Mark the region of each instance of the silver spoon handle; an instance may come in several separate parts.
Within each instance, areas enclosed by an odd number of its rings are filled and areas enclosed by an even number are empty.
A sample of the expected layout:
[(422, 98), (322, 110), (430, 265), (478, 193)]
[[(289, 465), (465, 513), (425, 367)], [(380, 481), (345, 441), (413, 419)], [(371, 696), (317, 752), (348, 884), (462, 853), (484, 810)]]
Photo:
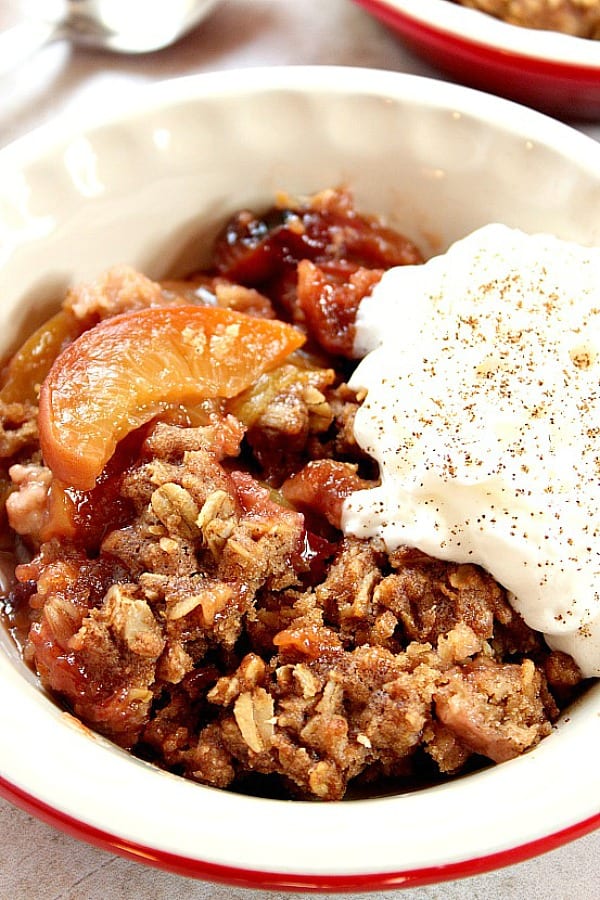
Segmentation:
[(16, 25), (0, 33), (0, 76), (9, 73), (34, 54), (39, 49), (54, 40), (58, 39), (62, 36), (60, 26), (50, 22), (37, 22), (33, 21)]

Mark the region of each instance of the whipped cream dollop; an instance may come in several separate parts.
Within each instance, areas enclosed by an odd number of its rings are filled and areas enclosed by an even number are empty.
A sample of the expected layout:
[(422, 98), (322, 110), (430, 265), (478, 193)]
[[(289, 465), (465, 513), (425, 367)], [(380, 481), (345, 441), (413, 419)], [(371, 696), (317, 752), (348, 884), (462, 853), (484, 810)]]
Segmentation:
[(548, 235), (528, 235), (501, 225), (487, 225), (421, 266), (398, 267), (388, 271), (358, 311), (355, 351), (364, 356), (351, 379), (351, 387), (368, 391), (354, 423), (358, 444), (380, 464), (381, 486), (352, 494), (344, 503), (343, 526), (347, 534), (382, 538), (389, 549), (410, 545), (438, 558), (483, 566), (508, 592), (512, 604), (530, 626), (544, 634), (550, 647), (572, 655), (585, 676), (600, 676), (600, 248), (585, 248)]

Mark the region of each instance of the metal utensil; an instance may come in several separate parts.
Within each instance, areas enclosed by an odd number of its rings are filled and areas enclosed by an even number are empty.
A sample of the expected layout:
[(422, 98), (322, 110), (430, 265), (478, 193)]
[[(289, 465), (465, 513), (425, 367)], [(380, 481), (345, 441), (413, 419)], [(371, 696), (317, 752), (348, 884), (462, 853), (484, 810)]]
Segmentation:
[(47, 43), (66, 39), (77, 44), (127, 54), (136, 54), (154, 51), (170, 45), (196, 26), (216, 4), (219, 0), (59, 0), (54, 3), (44, 0), (35, 4), (29, 3), (26, 8), (27, 19), (0, 34), (0, 74), (9, 71)]

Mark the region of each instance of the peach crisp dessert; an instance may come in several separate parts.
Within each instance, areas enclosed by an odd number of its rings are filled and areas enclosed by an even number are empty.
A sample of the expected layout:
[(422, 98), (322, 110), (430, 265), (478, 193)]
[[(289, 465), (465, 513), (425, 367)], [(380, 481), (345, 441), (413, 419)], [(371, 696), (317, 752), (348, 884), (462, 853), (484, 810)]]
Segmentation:
[(279, 797), (336, 800), (353, 790), (410, 789), (489, 763), (506, 761), (537, 745), (582, 685), (583, 673), (569, 653), (551, 647), (517, 612), (506, 589), (477, 562), (443, 559), (407, 543), (391, 544), (379, 534), (362, 535), (344, 526), (348, 497), (382, 487), (380, 467), (358, 442), (353, 424), (366, 392), (355, 383), (357, 310), (389, 269), (423, 263), (415, 244), (374, 218), (358, 213), (347, 190), (326, 190), (306, 200), (283, 197), (263, 214), (242, 210), (232, 217), (215, 241), (211, 265), (183, 280), (155, 282), (129, 267), (118, 267), (69, 291), (59, 312), (30, 336), (6, 364), (0, 393), (5, 621), (48, 693), (86, 725), (145, 760), (203, 784)]

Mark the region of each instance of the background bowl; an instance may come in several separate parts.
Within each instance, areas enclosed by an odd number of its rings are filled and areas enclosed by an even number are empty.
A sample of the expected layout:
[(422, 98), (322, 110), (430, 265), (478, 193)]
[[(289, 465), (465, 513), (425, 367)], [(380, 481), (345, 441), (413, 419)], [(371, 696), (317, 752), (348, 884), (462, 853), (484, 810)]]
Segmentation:
[[(3, 292), (0, 330), (5, 351), (48, 312), (69, 283), (96, 275), (111, 263), (130, 262), (153, 276), (185, 271), (228, 214), (242, 205), (268, 206), (279, 189), (301, 194), (344, 183), (352, 187), (360, 210), (381, 214), (412, 237), (428, 255), (483, 223), (496, 220), (531, 231), (551, 231), (562, 237), (600, 246), (600, 148), (593, 140), (525, 108), (462, 88), (412, 76), (366, 70), (321, 67), (233, 71), (165, 83), (141, 91), (136, 104), (86, 123), (63, 120), (0, 151), (0, 266)], [(523, 757), (437, 787), (402, 796), (328, 804), (254, 799), (191, 783), (136, 760), (90, 732), (48, 699), (4, 633), (0, 655), (0, 696), (4, 739), (0, 746), (0, 792), (29, 811), (78, 836), (131, 857), (188, 875), (247, 885), (335, 891), (423, 883), (475, 873), (546, 850), (599, 826), (600, 685), (568, 711), (553, 734)]]
[(354, 0), (393, 28), (412, 49), (462, 83), (528, 104), (541, 110), (568, 119), (600, 120), (600, 40), (583, 39), (553, 32), (530, 29), (508, 24), (484, 13), (461, 6), (448, 0)]

